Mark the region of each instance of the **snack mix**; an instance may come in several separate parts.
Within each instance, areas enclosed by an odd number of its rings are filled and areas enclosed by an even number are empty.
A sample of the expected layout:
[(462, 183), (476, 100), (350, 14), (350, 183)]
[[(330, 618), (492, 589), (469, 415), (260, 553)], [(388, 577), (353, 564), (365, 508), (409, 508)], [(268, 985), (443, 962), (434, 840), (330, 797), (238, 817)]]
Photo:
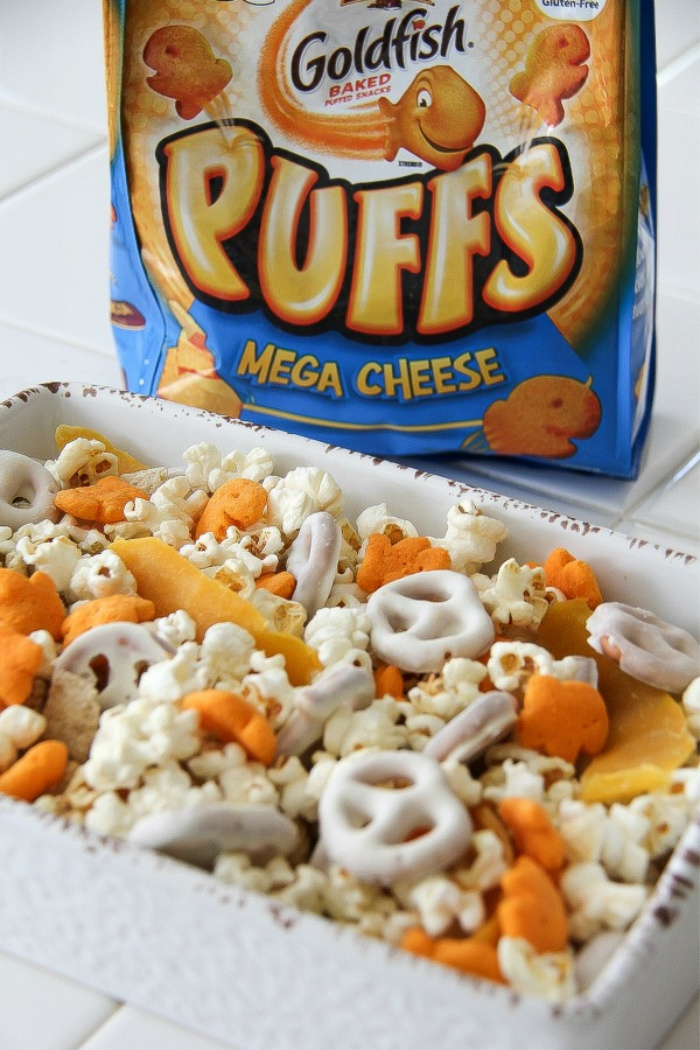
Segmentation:
[(44, 464), (7, 450), (0, 457), (0, 791), (101, 834), (117, 836), (211, 871), (216, 878), (334, 920), (446, 966), (552, 1000), (567, 1000), (588, 987), (639, 914), (700, 800), (700, 645), (688, 633), (614, 599), (590, 566), (559, 547), (540, 564), (495, 559), (508, 530), (465, 495), (448, 510), (442, 537), (425, 536), (382, 503), (348, 520), (340, 487), (324, 469), (300, 465), (280, 477), (266, 448), (222, 454), (212, 443), (187, 447), (180, 467), (147, 467), (94, 431), (61, 425), (56, 432), (57, 456)]

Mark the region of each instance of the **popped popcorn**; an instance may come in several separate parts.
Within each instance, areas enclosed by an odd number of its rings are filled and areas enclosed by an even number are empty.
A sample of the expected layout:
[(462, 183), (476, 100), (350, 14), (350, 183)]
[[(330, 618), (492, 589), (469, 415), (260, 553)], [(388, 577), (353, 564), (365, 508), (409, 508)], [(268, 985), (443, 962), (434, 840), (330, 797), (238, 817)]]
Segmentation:
[[(661, 868), (700, 802), (700, 769), (694, 743), (700, 736), (698, 677), (674, 701), (684, 753), (657, 784), (599, 801), (585, 794), (597, 754), (574, 760), (521, 742), (519, 722), (528, 683), (537, 676), (596, 685), (605, 654), (555, 653), (543, 641), (554, 607), (567, 609), (567, 599), (548, 585), (544, 568), (510, 559), (485, 571), (509, 531), (466, 496), (448, 510), (443, 538), (421, 537), (414, 523), (382, 503), (364, 508), (354, 520), (345, 515), (343, 490), (325, 470), (301, 465), (280, 476), (267, 450), (223, 452), (205, 441), (184, 450), (184, 468), (170, 467), (124, 509), (124, 520), (100, 527), (68, 518), (0, 528), (0, 570), (21, 574), (25, 587), (40, 573), (67, 612), (99, 597), (140, 594), (143, 577), (115, 552), (144, 537), (174, 550), (190, 572), (234, 595), (241, 618), (218, 617), (203, 598), (183, 594), (182, 607), (157, 607), (147, 627), (163, 648), (163, 657), (137, 667), (136, 698), (101, 711), (100, 699), (114, 651), (97, 652), (89, 676), (59, 669), (69, 645), (62, 633), (32, 622), (26, 636), (37, 648), (30, 701), (0, 709), (0, 788), (34, 746), (48, 739), (71, 750), (70, 765), (31, 801), (101, 834), (133, 838), (154, 813), (206, 819), (213, 812), (275, 815), (290, 843), (254, 854), (213, 841), (213, 876), (406, 948), (416, 927), (429, 938), (481, 939), (493, 953), (494, 967), (514, 990), (562, 1003), (577, 993), (576, 957), (601, 932), (627, 930), (645, 905)], [(457, 628), (443, 608), (444, 596), (419, 592), (388, 610), (388, 630), (405, 634), (403, 656), (424, 633), (446, 645), (436, 670), (383, 665), (367, 595), (356, 579), (373, 535), (392, 546), (407, 540), (446, 550), (451, 568), (438, 571), (470, 578), (492, 639), (467, 656), (454, 654), (448, 639)], [(289, 550), (310, 514), (329, 513), (343, 536), (328, 561), (330, 593), (319, 609), (259, 586), (261, 579), (295, 569)], [(542, 877), (569, 930), (559, 950), (545, 950), (503, 928), (498, 910), (523, 860)], [(496, 690), (512, 716), (501, 736), (491, 735), (475, 758), (435, 758), (426, 744), (467, 708), (480, 719), (485, 694)], [(262, 484), (266, 507), (250, 526), (197, 532), (197, 522), (212, 495), (235, 478)], [(527, 851), (505, 818), (508, 798), (537, 803), (565, 858), (552, 877)], [(118, 471), (116, 459), (101, 442), (75, 438), (49, 467), (63, 487)], [(339, 795), (341, 838), (366, 842), (359, 853), (385, 852), (369, 876), (339, 858), (328, 834), (328, 799)], [(328, 685), (319, 715), (310, 682), (345, 682), (350, 671), (361, 679), (357, 702)], [(435, 860), (445, 813), (431, 807), (439, 795), (458, 822), (447, 853)], [(219, 722), (194, 695), (209, 691), (234, 714)], [(275, 752), (246, 737), (262, 725), (272, 742), (293, 741)], [(405, 856), (424, 857), (408, 869)]]

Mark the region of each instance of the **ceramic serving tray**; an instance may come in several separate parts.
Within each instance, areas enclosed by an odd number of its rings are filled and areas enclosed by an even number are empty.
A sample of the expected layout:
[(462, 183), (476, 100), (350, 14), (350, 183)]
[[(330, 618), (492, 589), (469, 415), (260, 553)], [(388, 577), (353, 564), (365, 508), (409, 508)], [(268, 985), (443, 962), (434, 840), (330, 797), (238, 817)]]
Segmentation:
[[(644, 911), (589, 991), (564, 1005), (549, 1003), (446, 969), (336, 924), (220, 882), (204, 872), (113, 838), (102, 837), (8, 798), (0, 799), (0, 940), (3, 950), (247, 1050), (413, 1050), (500, 1047), (577, 1048), (654, 1047), (688, 1003), (700, 984), (700, 814), (687, 828)], [(498, 556), (539, 560), (557, 545), (590, 562), (608, 597), (644, 607), (690, 631), (697, 632), (700, 600), (700, 563), (696, 559), (482, 490), (359, 454), (171, 403), (103, 388), (57, 383), (22, 391), (0, 405), (0, 446), (44, 459), (55, 457), (54, 430), (61, 423), (91, 426), (147, 463), (178, 465), (183, 449), (198, 441), (212, 441), (222, 452), (266, 446), (280, 475), (298, 464), (321, 466), (344, 488), (348, 517), (373, 503), (385, 502), (392, 513), (408, 518), (425, 534), (439, 535), (448, 508), (465, 494), (507, 525), (511, 535)]]

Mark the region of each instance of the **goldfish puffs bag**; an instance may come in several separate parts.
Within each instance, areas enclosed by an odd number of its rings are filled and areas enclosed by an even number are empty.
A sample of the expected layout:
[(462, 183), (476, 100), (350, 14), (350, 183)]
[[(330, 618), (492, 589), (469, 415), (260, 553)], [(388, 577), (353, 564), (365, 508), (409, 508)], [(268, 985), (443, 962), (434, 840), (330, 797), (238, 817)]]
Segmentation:
[(518, 457), (625, 477), (635, 476), (648, 423), (654, 375), (656, 109), (653, 3), (644, 0), (105, 0), (112, 176), (112, 320), (128, 388), (387, 457), (455, 453)]

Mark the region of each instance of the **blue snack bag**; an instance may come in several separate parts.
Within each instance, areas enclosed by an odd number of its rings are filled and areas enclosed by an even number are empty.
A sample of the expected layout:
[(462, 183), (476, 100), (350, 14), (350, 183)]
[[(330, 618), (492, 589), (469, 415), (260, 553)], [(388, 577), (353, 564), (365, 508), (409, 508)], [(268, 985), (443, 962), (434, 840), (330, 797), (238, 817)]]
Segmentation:
[(515, 457), (628, 478), (636, 476), (648, 425), (654, 381), (656, 112), (653, 7), (651, 0), (465, 0), (461, 3), (410, 0), (209, 0), (194, 7), (176, 0), (105, 0), (112, 153), (112, 320), (128, 388), (387, 457), (458, 453)]

